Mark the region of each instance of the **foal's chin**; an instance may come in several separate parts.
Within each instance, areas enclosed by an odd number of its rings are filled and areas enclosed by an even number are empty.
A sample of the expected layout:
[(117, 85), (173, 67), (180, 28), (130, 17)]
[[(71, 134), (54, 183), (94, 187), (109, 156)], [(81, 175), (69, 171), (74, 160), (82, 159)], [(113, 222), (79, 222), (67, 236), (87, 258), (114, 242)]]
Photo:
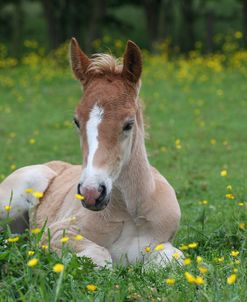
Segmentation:
[(97, 202), (97, 200), (95, 205), (93, 205), (87, 204), (83, 199), (81, 202), (82, 206), (87, 209), (93, 211), (101, 211), (105, 209), (110, 201), (110, 195), (103, 201)]

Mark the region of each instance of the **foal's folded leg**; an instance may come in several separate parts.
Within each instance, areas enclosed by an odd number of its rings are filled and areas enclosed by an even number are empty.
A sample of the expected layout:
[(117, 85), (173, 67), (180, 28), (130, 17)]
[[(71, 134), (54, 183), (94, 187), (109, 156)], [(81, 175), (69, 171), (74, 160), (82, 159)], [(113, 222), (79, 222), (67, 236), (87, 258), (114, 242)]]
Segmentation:
[[(104, 267), (104, 266), (108, 267), (112, 267), (112, 259), (109, 251), (105, 248), (83, 237), (83, 234), (80, 234), (80, 230), (73, 224), (73, 216), (72, 218), (62, 221), (57, 222), (48, 227), (50, 232), (50, 242), (51, 248), (61, 254), (62, 247), (67, 244), (74, 251), (79, 258), (84, 256), (92, 259), (92, 260), (97, 266)], [(63, 244), (63, 239), (67, 242)]]
[(39, 199), (26, 192), (26, 189), (31, 188), (35, 191), (44, 192), (47, 188), (52, 179), (56, 176), (56, 173), (48, 167), (44, 165), (34, 165), (21, 168), (17, 170), (7, 177), (0, 185), (0, 220), (9, 217), (13, 219), (20, 217), (25, 213), (35, 208), (39, 204)]

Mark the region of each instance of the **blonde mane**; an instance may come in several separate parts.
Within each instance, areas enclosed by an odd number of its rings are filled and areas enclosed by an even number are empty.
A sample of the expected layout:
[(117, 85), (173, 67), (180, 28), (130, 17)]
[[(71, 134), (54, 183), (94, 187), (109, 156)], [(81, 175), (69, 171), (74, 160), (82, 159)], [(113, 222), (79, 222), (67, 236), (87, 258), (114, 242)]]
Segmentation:
[(115, 74), (120, 74), (122, 71), (122, 59), (120, 58), (116, 58), (109, 54), (94, 54), (90, 60), (91, 62), (87, 69), (86, 73), (103, 74), (101, 75), (108, 73)]

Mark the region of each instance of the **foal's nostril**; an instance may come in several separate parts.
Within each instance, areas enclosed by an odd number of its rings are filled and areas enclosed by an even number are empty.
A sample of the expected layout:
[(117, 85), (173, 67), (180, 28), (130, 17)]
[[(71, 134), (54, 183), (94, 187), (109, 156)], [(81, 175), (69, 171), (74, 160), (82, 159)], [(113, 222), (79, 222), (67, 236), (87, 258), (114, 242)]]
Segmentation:
[(77, 186), (77, 193), (80, 195), (82, 195), (80, 190), (81, 186), (80, 182)]
[(106, 192), (107, 194), (106, 190), (106, 186), (102, 184), (101, 184), (98, 189), (98, 190), (100, 193), (100, 195), (97, 199), (98, 203), (99, 202), (103, 201), (106, 195), (107, 195)]
[(106, 191), (106, 186), (102, 184), (98, 187), (100, 188), (97, 190), (101, 193), (107, 192)]
[(82, 185), (84, 184), (79, 183), (77, 186), (77, 193), (83, 196), (84, 198), (81, 202), (84, 207), (92, 210), (97, 211), (102, 209), (107, 206), (108, 201), (106, 200), (107, 194), (107, 189), (105, 185), (101, 184), (97, 187), (99, 188), (92, 186), (93, 187), (87, 186)]

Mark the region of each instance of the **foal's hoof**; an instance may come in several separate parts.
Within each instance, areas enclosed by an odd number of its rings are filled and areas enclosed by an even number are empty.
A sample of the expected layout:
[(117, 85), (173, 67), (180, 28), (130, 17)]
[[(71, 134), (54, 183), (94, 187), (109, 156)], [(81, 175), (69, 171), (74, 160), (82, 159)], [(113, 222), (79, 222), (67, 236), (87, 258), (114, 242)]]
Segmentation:
[(170, 242), (164, 244), (164, 249), (156, 251), (154, 250), (145, 261), (145, 263), (144, 263), (146, 267), (155, 268), (165, 267), (169, 265), (175, 264), (179, 264), (181, 266), (183, 265), (183, 261), (184, 257), (183, 253), (178, 249), (174, 247)]

